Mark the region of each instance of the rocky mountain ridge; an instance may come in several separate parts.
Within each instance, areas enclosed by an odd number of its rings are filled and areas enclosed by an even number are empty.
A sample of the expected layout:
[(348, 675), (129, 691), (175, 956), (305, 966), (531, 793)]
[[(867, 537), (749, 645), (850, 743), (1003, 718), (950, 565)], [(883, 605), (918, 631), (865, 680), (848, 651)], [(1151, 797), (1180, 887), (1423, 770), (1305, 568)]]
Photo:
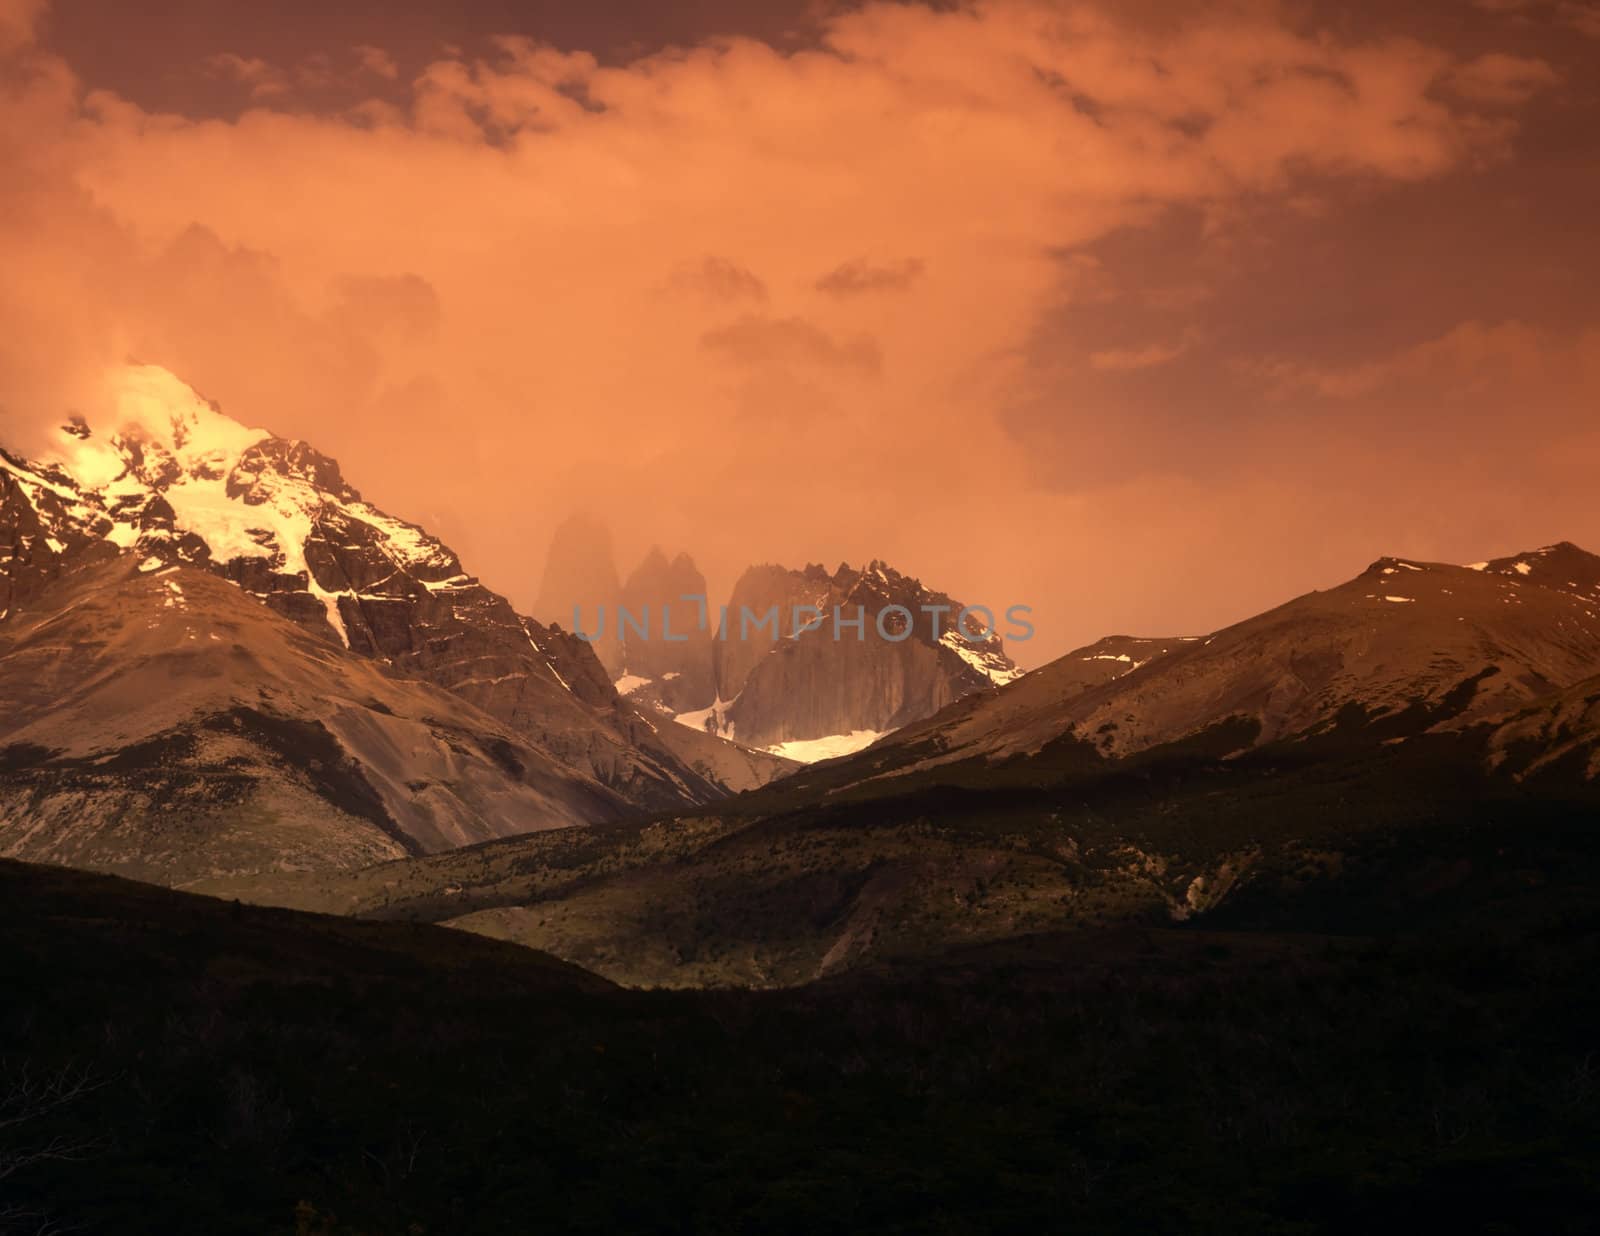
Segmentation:
[[(876, 559), (859, 570), (843, 563), (831, 574), (815, 564), (796, 572), (769, 565), (748, 570), (735, 587), (716, 644), (718, 703), (699, 723), (749, 745), (785, 749), (853, 733), (877, 737), (930, 715), (962, 696), (1006, 686), (1022, 675), (1005, 652), (996, 622), (972, 612), (961, 630), (956, 629), (963, 604)], [(763, 619), (776, 613), (772, 626), (753, 629), (750, 615)]]
[[(738, 750), (707, 736), (668, 731), (618, 696), (589, 645), (560, 629), (525, 617), (465, 570), (455, 554), (421, 528), (390, 516), (362, 499), (332, 460), (305, 445), (235, 423), (165, 370), (136, 365), (117, 375), (113, 410), (101, 426), (73, 419), (41, 460), (0, 451), (0, 633), (23, 638), (20, 624), (50, 623), (81, 573), (152, 575), (199, 571), (233, 586), (206, 590), (212, 620), (245, 623), (233, 606), (264, 607), (334, 651), (342, 673), (359, 677), (366, 662), (393, 678), (430, 684), (469, 707), (473, 726), (533, 753), (511, 780), (542, 784), (554, 810), (514, 811), (515, 791), (459, 829), (420, 827), (421, 844), (431, 847), (551, 825), (612, 818), (633, 808), (685, 808), (760, 783), (788, 767), (783, 761)], [(0, 745), (39, 746), (23, 732), (38, 721), (5, 716)], [(70, 722), (70, 701), (55, 705)], [(127, 621), (144, 621), (136, 606)]]
[(584, 835), (555, 834), (427, 859), (352, 877), (239, 887), (239, 893), (310, 908), (438, 920), (547, 949), (627, 983), (784, 985), (941, 947), (1093, 925), (1203, 920), (1238, 905), (1261, 914), (1310, 888), (1338, 915), (1339, 891), (1385, 921), (1406, 922), (1422, 890), (1468, 884), (1486, 899), (1524, 876), (1498, 865), (1512, 845), (1534, 862), (1544, 838), (1588, 836), (1580, 826), (1600, 800), (1600, 608), (1588, 572), (1600, 578), (1600, 561), (1569, 545), (1507, 559), (1504, 571), (1384, 557), (1346, 584), (1306, 595), (1207, 637), (1159, 640), (1109, 636), (994, 692), (972, 694), (862, 751), (803, 771), (733, 803)]
[(609, 534), (596, 522), (575, 517), (559, 527), (552, 541), (540, 602), (543, 612), (570, 614), (611, 670), (616, 688), (646, 713), (759, 750), (809, 762), (854, 751), (901, 726), (925, 718), (956, 698), (1008, 684), (1020, 676), (998, 630), (1006, 615), (970, 613), (964, 632), (954, 630), (963, 604), (876, 559), (857, 569), (844, 562), (831, 572), (815, 562), (797, 570), (766, 562), (743, 571), (725, 605), (708, 597), (705, 579), (686, 552), (671, 557), (654, 545), (624, 583), (617, 585)]
[(587, 710), (576, 701), (541, 735), (526, 735), (439, 686), (394, 675), (240, 594), (228, 581), (201, 567), (136, 563), (125, 554), (73, 570), (0, 623), (0, 854), (107, 870), (174, 885), (248, 872), (337, 869), (448, 849), (518, 833), (619, 818), (632, 810), (623, 794), (563, 760), (561, 725), (576, 733), (591, 724)]
[(1079, 742), (1103, 758), (1116, 758), (1213, 732), (1212, 742), (1232, 743), (1232, 751), (1377, 727), (1406, 732), (1462, 726), (1509, 713), (1600, 670), (1600, 558), (1567, 543), (1503, 560), (1501, 570), (1382, 557), (1356, 578), (1326, 591), (1311, 593), (1204, 638), (1183, 640), (1145, 662), (1130, 652), (1127, 672), (1086, 688), (1080, 669), (1101, 653), (1082, 649), (1034, 672), (998, 697), (976, 698), (946, 715), (901, 731), (881, 745), (882, 768), (920, 768), (972, 759), (992, 762), (1035, 754), (1054, 743)]

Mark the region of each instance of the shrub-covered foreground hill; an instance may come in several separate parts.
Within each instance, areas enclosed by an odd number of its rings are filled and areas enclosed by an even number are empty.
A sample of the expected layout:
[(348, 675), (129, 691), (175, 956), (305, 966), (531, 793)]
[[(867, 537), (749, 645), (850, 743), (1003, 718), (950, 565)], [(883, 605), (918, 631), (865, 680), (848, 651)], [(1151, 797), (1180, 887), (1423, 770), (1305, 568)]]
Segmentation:
[(66, 870), (0, 862), (0, 1230), (119, 1233), (940, 1232), (1073, 1230), (1099, 1232), (1587, 1231), (1600, 1193), (1600, 1090), (1596, 1087), (1597, 842), (1582, 820), (1550, 817), (1457, 839), (1463, 861), (1528, 878), (1440, 885), (1425, 930), (1397, 931), (1341, 889), (1304, 932), (1297, 903), (1243, 899), (1204, 924), (1031, 937), (782, 991), (627, 992), (534, 951), (433, 926), (340, 919), (234, 904)]

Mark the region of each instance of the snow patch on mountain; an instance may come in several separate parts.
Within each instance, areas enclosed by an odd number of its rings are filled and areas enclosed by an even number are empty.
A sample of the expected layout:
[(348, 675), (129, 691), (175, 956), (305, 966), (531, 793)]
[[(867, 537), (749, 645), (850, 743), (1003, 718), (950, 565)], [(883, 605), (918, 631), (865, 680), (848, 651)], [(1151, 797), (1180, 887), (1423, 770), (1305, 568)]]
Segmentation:
[(728, 711), (737, 701), (737, 696), (730, 700), (724, 700), (719, 697), (708, 708), (680, 713), (673, 718), (676, 723), (691, 729), (708, 733), (734, 741), (736, 725), (727, 716)]
[(854, 753), (865, 748), (885, 736), (884, 732), (858, 730), (847, 734), (832, 735), (810, 740), (799, 740), (775, 744), (762, 748), (767, 752), (804, 763), (813, 763)]
[[(152, 571), (167, 561), (210, 561), (218, 567), (256, 560), (272, 575), (293, 581), (321, 605), (329, 627), (348, 648), (352, 640), (339, 601), (392, 600), (400, 580), (435, 594), (477, 587), (446, 547), (419, 528), (374, 508), (344, 482), (336, 464), (305, 445), (238, 423), (160, 366), (130, 365), (109, 375), (108, 412), (93, 425), (79, 417), (60, 429), (51, 448), (35, 467), (0, 456), (0, 466), (13, 475), (49, 530), (51, 548), (59, 554), (65, 540), (98, 539), (147, 554), (141, 569)], [(317, 536), (335, 545), (371, 547), (392, 570), (387, 577), (353, 583), (337, 572), (321, 578), (306, 552)]]
[(247, 448), (271, 436), (266, 430), (249, 428), (228, 417), (166, 369), (152, 365), (129, 365), (114, 371), (110, 377), (111, 405), (110, 422), (99, 435), (81, 421), (63, 430), (50, 462), (61, 464), (85, 489), (104, 489), (128, 472), (130, 447), (147, 457), (152, 468), (168, 461), (188, 477), (221, 479)]
[(947, 631), (940, 636), (939, 643), (954, 652), (969, 666), (997, 686), (1005, 686), (1021, 677), (1024, 672), (1013, 665), (998, 648), (999, 641), (991, 639), (989, 643), (973, 643), (955, 631)]

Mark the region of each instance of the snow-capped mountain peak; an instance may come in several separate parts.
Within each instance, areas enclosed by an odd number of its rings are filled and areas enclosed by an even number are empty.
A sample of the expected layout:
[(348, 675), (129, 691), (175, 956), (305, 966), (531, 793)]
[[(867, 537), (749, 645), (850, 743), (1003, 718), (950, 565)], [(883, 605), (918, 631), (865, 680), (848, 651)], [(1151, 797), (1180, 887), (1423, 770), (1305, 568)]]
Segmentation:
[(61, 428), (54, 448), (44, 461), (61, 466), (84, 488), (101, 490), (132, 472), (147, 485), (167, 485), (179, 478), (222, 479), (249, 447), (273, 435), (264, 430), (249, 428), (230, 418), (169, 371), (156, 365), (127, 365), (114, 370), (108, 378), (110, 409), (98, 427), (79, 419)]
[[(240, 424), (159, 365), (129, 365), (109, 374), (108, 410), (96, 425), (77, 417), (59, 430), (53, 447), (36, 466), (14, 461), (8, 469), (31, 497), (53, 548), (96, 539), (164, 561), (211, 566), (261, 597), (306, 594), (319, 605), (332, 631), (349, 647), (357, 603), (469, 586), (456, 556), (420, 528), (382, 513), (345, 482), (337, 463), (308, 445)], [(333, 547), (363, 550), (359, 569)]]
[(46, 457), (35, 462), (0, 449), (0, 625), (31, 613), (77, 579), (124, 559), (128, 572), (157, 578), (173, 567), (192, 567), (222, 578), (289, 621), (403, 678), (422, 680), (457, 696), (509, 729), (562, 773), (605, 785), (616, 801), (654, 808), (703, 802), (719, 793), (725, 775), (753, 785), (783, 765), (741, 757), (730, 763), (716, 750), (676, 734), (662, 742), (651, 723), (618, 698), (587, 644), (518, 614), (509, 602), (466, 573), (453, 551), (425, 531), (366, 502), (332, 459), (307, 444), (239, 424), (162, 368), (135, 365), (113, 373), (104, 413), (64, 425)]

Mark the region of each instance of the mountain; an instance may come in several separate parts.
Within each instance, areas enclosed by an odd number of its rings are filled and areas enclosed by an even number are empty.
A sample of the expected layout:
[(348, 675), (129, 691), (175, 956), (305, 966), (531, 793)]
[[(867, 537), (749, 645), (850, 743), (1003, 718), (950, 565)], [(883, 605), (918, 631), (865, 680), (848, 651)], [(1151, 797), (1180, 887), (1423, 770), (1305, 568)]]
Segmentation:
[[(959, 604), (884, 565), (747, 572), (711, 647), (715, 700), (698, 715), (636, 710), (582, 639), (518, 615), (422, 531), (373, 509), (311, 448), (243, 430), (158, 382), (158, 399), (133, 402), (110, 435), (72, 425), (54, 461), (4, 460), (0, 528), (6, 528), (0, 818), (6, 852), (106, 865), (241, 898), (379, 917), (436, 921), (532, 945), (626, 984), (779, 986), (1052, 932), (1228, 918), (1330, 931), (1385, 930), (1464, 907), (1485, 918), (1560, 861), (1587, 862), (1579, 834), (1600, 802), (1600, 559), (1566, 543), (1469, 567), (1383, 557), (1357, 577), (1203, 637), (1109, 637), (1021, 677), (997, 638), (949, 629)], [(789, 765), (714, 737), (811, 754), (889, 730), (878, 743), (728, 799), (713, 782), (758, 784)], [(637, 576), (636, 600), (685, 584), (692, 564), (655, 555)], [(509, 814), (526, 828), (578, 818), (590, 823), (495, 840)], [(814, 607), (815, 626), (795, 627), (795, 605)]]
[[(752, 672), (777, 646), (779, 638), (792, 634), (793, 616), (798, 608), (811, 605), (819, 616), (828, 612), (833, 589), (831, 576), (822, 565), (811, 564), (802, 570), (792, 570), (772, 563), (752, 566), (740, 575), (717, 626), (717, 641), (714, 648), (717, 691), (721, 699), (734, 700), (741, 694)], [(780, 630), (750, 628), (776, 606)], [(753, 616), (748, 623), (741, 623), (741, 614), (747, 611)], [(841, 563), (841, 580), (849, 576), (849, 568)], [(810, 621), (810, 612), (802, 614), (803, 621)]]
[(1583, 679), (1600, 667), (1600, 591), (1600, 558), (1568, 544), (1507, 560), (1502, 570), (1382, 558), (1345, 585), (1304, 596), (1202, 639), (1152, 643), (1167, 650), (1144, 660), (1129, 651), (1128, 671), (1084, 689), (1084, 659), (1107, 655), (1082, 649), (1032, 673), (1001, 694), (971, 699), (964, 707), (893, 735), (875, 750), (882, 770), (1027, 757), (1055, 744), (1073, 743), (1101, 758), (1112, 758), (1203, 736), (1223, 755), (1266, 744), (1360, 734), (1395, 739), (1436, 727), (1459, 728), (1515, 709)]
[(614, 616), (623, 596), (610, 531), (602, 521), (577, 513), (555, 526), (533, 613), (540, 622), (575, 632), (580, 629), (592, 637), (588, 642), (611, 679), (624, 671), (624, 655)]
[[(659, 548), (651, 550), (623, 588), (621, 605), (628, 619), (611, 618), (613, 633), (626, 622), (622, 671), (614, 685), (646, 714), (674, 719), (679, 725), (721, 737), (744, 748), (807, 763), (847, 754), (972, 692), (991, 690), (1020, 676), (997, 633), (977, 611), (968, 616), (964, 635), (953, 630), (963, 605), (876, 560), (860, 571), (842, 563), (832, 575), (816, 563), (798, 571), (767, 563), (744, 571), (725, 606), (684, 599), (706, 597), (705, 580), (685, 553), (669, 561)], [(670, 613), (670, 640), (661, 620)]]
[(12, 613), (0, 633), (0, 854), (103, 869), (174, 885), (248, 871), (354, 867), (535, 830), (616, 818), (632, 809), (624, 796), (562, 758), (575, 736), (595, 730), (591, 710), (575, 698), (548, 716), (550, 731), (528, 736), (441, 687), (394, 675), (244, 597), (237, 588), (208, 570), (119, 556), (72, 572)]
[(1064, 695), (1108, 683), (1201, 639), (1197, 636), (1146, 637), (1111, 635), (1069, 652), (1048, 666), (1050, 681), (1054, 689)]
[(629, 695), (648, 687), (638, 702), (648, 701), (670, 715), (710, 707), (717, 697), (712, 634), (706, 580), (687, 553), (669, 560), (659, 547), (653, 547), (629, 576), (621, 591), (621, 608), (608, 616), (623, 644), (623, 672), (617, 682), (618, 690)]
[(1517, 577), (1531, 583), (1588, 598), (1600, 604), (1600, 558), (1568, 541), (1511, 556), (1468, 565), (1468, 569), (1496, 575)]
[[(1502, 924), (1506, 899), (1526, 907), (1530, 889), (1591, 880), (1600, 870), (1591, 824), (1600, 803), (1600, 780), (1520, 776), (1496, 763), (1500, 724), (1294, 758), (1263, 748), (1228, 760), (1177, 748), (1093, 764), (1052, 764), (1046, 757), (940, 778), (924, 773), (877, 784), (873, 795), (797, 788), (798, 778), (701, 812), (539, 834), (360, 872), (216, 883), (217, 893), (308, 909), (447, 924), (539, 948), (627, 985), (782, 987), (884, 965), (917, 965), (954, 949), (1129, 927), (1248, 922), (1281, 930), (1350, 933), (1415, 931), (1445, 914)], [(1517, 759), (1534, 765), (1543, 753), (1522, 745)]]
[(998, 634), (976, 613), (969, 614), (963, 632), (955, 630), (962, 604), (875, 560), (859, 571), (843, 563), (832, 575), (816, 564), (797, 571), (768, 564), (749, 569), (740, 578), (720, 618), (714, 649), (717, 702), (702, 711), (678, 716), (677, 721), (800, 760), (816, 760), (854, 750), (971, 692), (989, 692), (1020, 677)]
[(530, 944), (626, 983), (783, 985), (966, 944), (1116, 924), (1184, 921), (1237, 912), (1260, 921), (1316, 920), (1319, 930), (1398, 929), (1438, 906), (1492, 906), (1571, 854), (1600, 799), (1600, 627), (1572, 556), (1558, 588), (1514, 569), (1506, 573), (1385, 558), (1345, 585), (1305, 596), (1208, 637), (1161, 640), (1109, 637), (992, 692), (976, 693), (854, 755), (808, 769), (738, 800), (592, 830), (545, 834), (347, 875), (220, 887), (224, 891), (318, 909), (439, 921)]
[(1492, 766), (1529, 784), (1561, 788), (1586, 786), (1600, 781), (1600, 674), (1579, 682), (1518, 712), (1495, 730), (1490, 747)]
[[(762, 782), (788, 765), (669, 732), (619, 698), (585, 642), (525, 617), (470, 575), (446, 545), (365, 502), (332, 461), (306, 445), (240, 426), (158, 367), (132, 367), (119, 376), (117, 405), (106, 427), (72, 421), (42, 461), (0, 453), (0, 646), (9, 706), (0, 716), (7, 852), (160, 872), (168, 879), (259, 864), (277, 867), (268, 833), (294, 823), (283, 862), (294, 867), (323, 851), (331, 865), (433, 849), (544, 827), (615, 818), (634, 808), (689, 807)], [(214, 830), (259, 825), (261, 835), (183, 857), (180, 832), (158, 828), (150, 803), (200, 802), (219, 769), (241, 759), (257, 786), (225, 810), (209, 800), (194, 818)], [(343, 840), (325, 846), (297, 823), (316, 815), (319, 795)], [(222, 752), (210, 734), (237, 721), (249, 731), (242, 750)], [(339, 786), (305, 773), (304, 759), (341, 768)], [(126, 784), (99, 773), (128, 772)]]

